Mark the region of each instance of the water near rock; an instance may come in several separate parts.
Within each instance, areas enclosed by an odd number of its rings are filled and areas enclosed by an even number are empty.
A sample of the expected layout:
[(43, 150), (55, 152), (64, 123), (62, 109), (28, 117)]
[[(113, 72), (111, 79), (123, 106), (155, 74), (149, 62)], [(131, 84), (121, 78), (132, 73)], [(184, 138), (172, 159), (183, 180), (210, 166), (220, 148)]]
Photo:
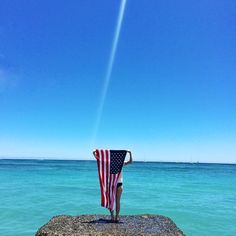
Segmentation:
[(54, 217), (46, 224), (39, 229), (35, 235), (36, 236), (77, 236), (81, 235), (106, 236), (136, 236), (140, 235), (151, 236), (155, 235), (158, 236), (184, 236), (183, 232), (179, 229), (171, 219), (160, 215), (143, 215), (125, 216), (121, 216), (119, 223), (111, 223), (109, 216), (101, 215), (92, 215), (70, 216), (62, 215)]

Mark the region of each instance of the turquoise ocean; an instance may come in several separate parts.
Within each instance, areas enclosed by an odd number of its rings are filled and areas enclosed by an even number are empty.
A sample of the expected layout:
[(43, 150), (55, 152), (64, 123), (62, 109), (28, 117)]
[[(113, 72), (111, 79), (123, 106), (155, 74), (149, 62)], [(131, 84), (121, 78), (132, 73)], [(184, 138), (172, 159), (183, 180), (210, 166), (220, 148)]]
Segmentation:
[[(123, 168), (124, 185), (121, 203), (121, 215), (132, 214), (159, 214), (169, 216), (186, 235), (207, 235), (211, 236), (224, 235), (236, 235), (236, 165), (222, 164), (206, 164), (143, 162), (136, 162)], [(0, 162), (0, 236), (29, 236), (34, 235), (38, 228), (44, 224), (53, 216), (65, 214), (73, 215), (86, 214), (105, 214), (109, 212), (100, 206), (100, 194), (96, 161), (34, 160), (2, 160)]]

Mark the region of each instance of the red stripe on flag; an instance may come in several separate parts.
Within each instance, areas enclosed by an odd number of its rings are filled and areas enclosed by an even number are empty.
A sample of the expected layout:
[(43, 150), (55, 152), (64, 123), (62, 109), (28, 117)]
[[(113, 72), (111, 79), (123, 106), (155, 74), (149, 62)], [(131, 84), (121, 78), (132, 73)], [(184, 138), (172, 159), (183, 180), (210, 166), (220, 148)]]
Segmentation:
[(102, 149), (101, 151), (101, 158), (102, 170), (102, 174), (101, 179), (102, 177), (102, 206), (105, 206), (105, 200), (104, 193), (105, 195), (104, 190), (104, 153)]
[(108, 179), (109, 181), (109, 175), (110, 173), (108, 171), (110, 162), (109, 164), (109, 154), (108, 150), (105, 150), (106, 162), (106, 198), (107, 202), (106, 207), (108, 207), (109, 203), (109, 186), (108, 181), (109, 183)]
[(113, 191), (113, 187), (114, 175), (113, 174), (109, 175), (111, 176), (110, 181), (110, 191), (109, 189), (110, 193), (109, 191), (110, 194), (109, 199), (110, 197), (109, 202), (109, 207), (112, 211), (114, 209), (111, 207), (112, 203), (112, 199), (113, 195), (112, 196)]
[(112, 174), (113, 178), (112, 179), (112, 188), (111, 199), (110, 203), (111, 201), (111, 205), (110, 206), (112, 210), (114, 207), (115, 196), (116, 188), (115, 181), (116, 183), (116, 175), (114, 174)]
[[(96, 150), (97, 163), (98, 167), (99, 180), (100, 184), (101, 196), (103, 195), (103, 189), (102, 185), (101, 170), (100, 166), (101, 160), (100, 161), (101, 158), (101, 154), (100, 156), (99, 150)], [(101, 200), (101, 204), (102, 206), (102, 202)]]
[(104, 158), (104, 167), (103, 165), (104, 169), (103, 167), (104, 181), (103, 180), (104, 184), (104, 200), (105, 198), (104, 204), (106, 208), (107, 205), (107, 198), (106, 194), (107, 190), (107, 176), (106, 178), (107, 172), (107, 166), (106, 157), (106, 153), (105, 151), (103, 152)]

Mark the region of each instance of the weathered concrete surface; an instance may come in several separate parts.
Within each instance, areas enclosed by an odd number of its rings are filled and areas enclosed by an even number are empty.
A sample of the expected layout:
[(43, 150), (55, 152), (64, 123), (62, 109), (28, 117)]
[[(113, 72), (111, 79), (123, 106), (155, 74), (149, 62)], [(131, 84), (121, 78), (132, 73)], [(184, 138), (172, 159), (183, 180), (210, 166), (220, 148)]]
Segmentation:
[(35, 235), (38, 236), (77, 236), (81, 235), (88, 236), (88, 235), (95, 236), (111, 236), (136, 236), (140, 235), (151, 236), (155, 235), (160, 236), (180, 236), (184, 235), (182, 231), (178, 229), (174, 222), (169, 218), (159, 215), (143, 215), (125, 216), (121, 216), (119, 223), (111, 223), (109, 216), (99, 215), (90, 215), (70, 216), (62, 215), (53, 217), (50, 221), (39, 229)]

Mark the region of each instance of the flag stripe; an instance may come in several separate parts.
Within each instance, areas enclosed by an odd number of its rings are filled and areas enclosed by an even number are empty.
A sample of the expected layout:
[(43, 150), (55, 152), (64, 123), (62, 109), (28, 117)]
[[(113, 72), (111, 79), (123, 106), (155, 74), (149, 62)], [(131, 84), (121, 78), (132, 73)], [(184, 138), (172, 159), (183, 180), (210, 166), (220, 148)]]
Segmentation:
[(106, 164), (105, 160), (106, 160), (104, 151), (102, 151), (102, 158), (103, 162), (102, 160), (103, 166), (103, 173), (102, 171), (103, 179), (103, 189), (104, 187), (103, 192), (104, 201), (104, 205), (105, 207), (107, 202), (106, 195)]
[(112, 181), (111, 194), (110, 208), (113, 209), (114, 207), (114, 203), (111, 201), (113, 201), (114, 193), (114, 185), (115, 175), (112, 175)]
[(118, 178), (119, 174), (115, 174), (113, 178), (112, 194), (111, 205), (112, 210), (114, 208), (114, 204), (116, 197), (116, 191)]
[[(97, 162), (98, 167), (99, 179), (100, 184), (101, 196), (103, 195), (102, 179), (101, 172), (101, 159), (100, 161), (101, 156), (99, 150), (96, 150)], [(102, 197), (101, 199), (101, 204), (103, 207)]]
[[(115, 176), (111, 175), (110, 188), (110, 198), (108, 199), (110, 199), (109, 203), (109, 207), (111, 207), (112, 193), (113, 193), (112, 189), (113, 191), (112, 185), (113, 187), (113, 177)], [(114, 208), (109, 208), (112, 209)]]
[(104, 171), (104, 152), (105, 151), (101, 150), (102, 162), (102, 176), (103, 190), (103, 198), (102, 196), (103, 200), (103, 206), (105, 206), (105, 199), (106, 201), (105, 196), (105, 186)]
[(109, 153), (108, 150), (105, 150), (106, 162), (106, 198), (107, 202), (106, 207), (109, 207), (109, 196), (108, 198), (109, 189), (108, 174), (109, 176), (108, 168), (109, 164), (108, 166), (109, 162), (108, 164), (109, 159), (109, 155), (108, 157)]

